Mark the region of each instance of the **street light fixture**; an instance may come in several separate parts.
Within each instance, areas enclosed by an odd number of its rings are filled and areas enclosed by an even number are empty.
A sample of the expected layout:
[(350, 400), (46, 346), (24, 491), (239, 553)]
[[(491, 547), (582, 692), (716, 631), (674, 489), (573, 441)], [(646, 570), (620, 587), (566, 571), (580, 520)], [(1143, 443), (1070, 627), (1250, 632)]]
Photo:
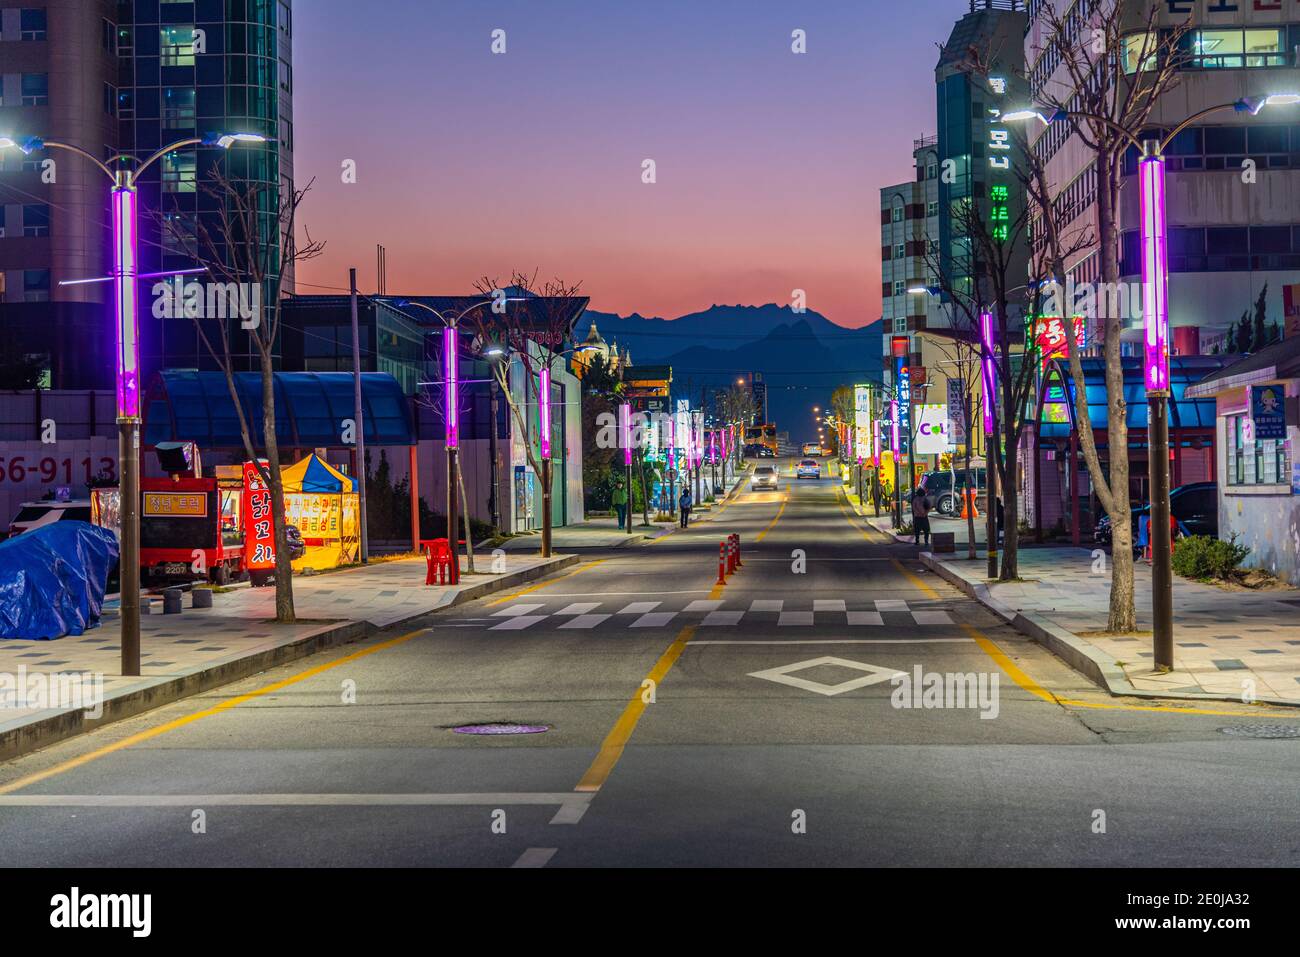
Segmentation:
[(1139, 140), (1131, 131), (1107, 118), (1090, 113), (1056, 110), (1050, 118), (1031, 108), (1002, 114), (1001, 120), (1011, 122), (1037, 119), (1045, 125), (1073, 117), (1100, 122), (1123, 134), (1140, 152), (1138, 172), (1144, 313), (1144, 382), (1148, 400), (1148, 447), (1151, 496), (1150, 539), (1152, 552), (1153, 654), (1156, 670), (1173, 670), (1172, 539), (1170, 531), (1168, 404), (1170, 393), (1169, 377), (1168, 240), (1165, 150), (1182, 131), (1205, 117), (1227, 110), (1256, 115), (1265, 107), (1300, 104), (1300, 94), (1280, 93), (1245, 98), (1200, 110), (1176, 126), (1161, 140)]
[(113, 282), (116, 335), (116, 396), (119, 439), (119, 472), (121, 669), (124, 676), (140, 676), (140, 508), (139, 457), (141, 384), (139, 370), (138, 280), (143, 278), (138, 271), (138, 185), (143, 172), (168, 153), (191, 146), (211, 146), (225, 149), (237, 142), (266, 143), (269, 138), (253, 133), (227, 133), (181, 139), (158, 150), (142, 161), (123, 153), (108, 161), (134, 162), (133, 167), (115, 169), (80, 147), (35, 136), (22, 139), (0, 138), (0, 149), (19, 148), (25, 155), (45, 149), (58, 149), (77, 154), (101, 170), (112, 183), (110, 201), (112, 217), (113, 271), (107, 280)]

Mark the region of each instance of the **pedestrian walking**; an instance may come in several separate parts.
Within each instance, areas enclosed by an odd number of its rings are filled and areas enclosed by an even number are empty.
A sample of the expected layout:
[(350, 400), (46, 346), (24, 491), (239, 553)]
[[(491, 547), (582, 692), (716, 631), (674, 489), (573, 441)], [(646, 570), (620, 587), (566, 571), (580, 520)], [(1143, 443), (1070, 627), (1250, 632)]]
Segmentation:
[(611, 502), (618, 518), (618, 526), (620, 530), (625, 530), (628, 517), (628, 493), (622, 480), (618, 480), (611, 495)]
[(931, 545), (931, 531), (929, 515), (935, 506), (933, 499), (928, 496), (923, 486), (918, 486), (912, 497), (911, 506), (914, 529), (914, 543), (918, 545)]
[(689, 487), (684, 487), (682, 491), (678, 502), (680, 519), (680, 527), (684, 529), (688, 527), (689, 523), (689, 516), (692, 508), (693, 502)]

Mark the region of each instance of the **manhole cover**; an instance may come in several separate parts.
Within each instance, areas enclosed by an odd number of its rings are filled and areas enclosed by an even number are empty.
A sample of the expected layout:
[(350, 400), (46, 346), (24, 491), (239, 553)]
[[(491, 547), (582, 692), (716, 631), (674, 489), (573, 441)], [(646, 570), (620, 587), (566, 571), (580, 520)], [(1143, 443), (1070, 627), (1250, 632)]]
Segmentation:
[(542, 725), (531, 725), (504, 722), (458, 726), (451, 729), (458, 734), (486, 735), (535, 734), (548, 731), (550, 727)]
[(1295, 738), (1300, 737), (1300, 725), (1243, 725), (1219, 728), (1221, 732), (1229, 735), (1260, 738)]

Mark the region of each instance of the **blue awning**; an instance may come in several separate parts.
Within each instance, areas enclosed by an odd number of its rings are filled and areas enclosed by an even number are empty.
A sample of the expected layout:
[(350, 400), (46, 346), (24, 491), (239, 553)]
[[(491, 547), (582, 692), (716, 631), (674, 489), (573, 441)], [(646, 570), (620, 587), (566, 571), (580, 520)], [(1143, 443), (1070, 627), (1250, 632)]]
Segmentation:
[[(1212, 430), (1215, 426), (1216, 407), (1213, 399), (1193, 399), (1185, 396), (1186, 389), (1234, 360), (1236, 356), (1197, 356), (1170, 357), (1171, 398), (1169, 420), (1170, 427), (1179, 429), (1200, 428)], [(1124, 398), (1127, 404), (1127, 426), (1132, 431), (1146, 432), (1148, 423), (1148, 412), (1141, 358), (1125, 356), (1122, 360), (1124, 383)], [(1104, 431), (1108, 428), (1107, 392), (1105, 378), (1105, 361), (1100, 358), (1082, 358), (1081, 362), (1084, 374), (1086, 394), (1092, 429)], [(1070, 422), (1042, 421), (1040, 434), (1045, 438), (1068, 438), (1072, 429)], [(1068, 383), (1072, 383), (1067, 361), (1061, 358), (1051, 361), (1045, 384), (1058, 385), (1058, 376)]]
[[(145, 399), (144, 442), (148, 447), (167, 441), (194, 441), (203, 449), (243, 449), (238, 416), (223, 372), (161, 371), (154, 379)], [(281, 447), (312, 448), (351, 448), (343, 440), (345, 421), (355, 418), (353, 374), (342, 372), (283, 372), (274, 374), (276, 433)], [(364, 441), (371, 446), (409, 446), (417, 444), (409, 401), (397, 380), (387, 373), (361, 373)], [(234, 382), (257, 448), (264, 446), (260, 373), (236, 373)]]

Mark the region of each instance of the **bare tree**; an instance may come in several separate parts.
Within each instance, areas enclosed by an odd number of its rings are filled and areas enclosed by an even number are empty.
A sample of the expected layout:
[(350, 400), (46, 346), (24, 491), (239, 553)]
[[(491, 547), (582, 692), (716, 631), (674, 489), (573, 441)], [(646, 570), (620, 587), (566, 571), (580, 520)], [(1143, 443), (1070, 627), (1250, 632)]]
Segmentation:
[[(1180, 48), (1190, 23), (1162, 26), (1157, 23), (1158, 5), (1151, 4), (1144, 26), (1139, 4), (1131, 0), (1111, 0), (1107, 3), (1073, 6), (1066, 14), (1046, 6), (1040, 13), (1046, 27), (1043, 53), (1059, 57), (1061, 81), (1038, 96), (1053, 122), (1067, 123), (1070, 131), (1092, 154), (1097, 184), (1095, 231), (1102, 283), (1113, 290), (1120, 279), (1120, 235), (1118, 214), (1126, 153), (1146, 127), (1160, 98), (1176, 86), (1185, 55)], [(1111, 518), (1113, 532), (1112, 581), (1107, 631), (1121, 633), (1136, 630), (1130, 504), (1127, 417), (1120, 346), (1124, 317), (1112, 308), (1099, 317), (1089, 335), (1100, 335), (1105, 371), (1108, 435), (1108, 469), (1103, 468), (1090, 427), (1084, 377), (1074, 334), (1067, 334), (1067, 354), (1075, 391), (1082, 452), (1100, 503)], [(1047, 174), (1046, 161), (1035, 143), (1028, 151), (1024, 180), (1039, 213), (1035, 224), (1042, 237), (1044, 258), (1051, 278), (1064, 289), (1069, 271), (1069, 237), (1057, 196), (1065, 184), (1053, 182)]]
[[(539, 284), (536, 270), (530, 274), (515, 270), (505, 285), (487, 275), (476, 281), (475, 287), (483, 295), (502, 303), (502, 311), (486, 308), (475, 310), (467, 319), (482, 342), (498, 341), (507, 346), (522, 373), (518, 397), (511, 388), (510, 371), (515, 361), (503, 361), (493, 364), (492, 368), (518, 429), (526, 437), (525, 448), (529, 463), (541, 480), (543, 505), (541, 555), (551, 556), (553, 488), (551, 462), (531, 440), (527, 409), (540, 407), (541, 371), (554, 372), (560, 359), (573, 352), (571, 339), (574, 326), (588, 299), (579, 295), (581, 283), (569, 283), (557, 278)], [(501, 291), (506, 289), (525, 303), (506, 303)]]
[[(222, 371), (238, 420), (245, 453), (271, 491), (275, 552), (276, 621), (286, 623), (295, 621), (291, 560), (288, 548), (280, 454), (277, 437), (274, 380), (274, 355), (282, 313), (284, 276), (292, 274), (298, 264), (318, 257), (324, 251), (325, 241), (315, 241), (298, 219), (299, 210), (314, 181), (301, 188), (231, 178), (217, 166), (201, 188), (217, 207), (213, 227), (198, 219), (191, 233), (183, 219), (157, 214), (159, 222), (182, 251), (206, 269), (210, 279), (222, 282), (226, 299), (231, 289), (252, 291), (257, 311), (237, 325), (246, 335), (261, 375), (262, 447), (267, 464), (263, 467), (253, 441), (253, 433), (236, 389), (234, 353), (231, 340), (235, 323), (228, 318), (218, 318), (208, 329), (202, 310), (186, 309), (204, 346)], [(300, 225), (303, 239), (297, 239)]]

